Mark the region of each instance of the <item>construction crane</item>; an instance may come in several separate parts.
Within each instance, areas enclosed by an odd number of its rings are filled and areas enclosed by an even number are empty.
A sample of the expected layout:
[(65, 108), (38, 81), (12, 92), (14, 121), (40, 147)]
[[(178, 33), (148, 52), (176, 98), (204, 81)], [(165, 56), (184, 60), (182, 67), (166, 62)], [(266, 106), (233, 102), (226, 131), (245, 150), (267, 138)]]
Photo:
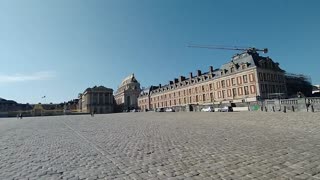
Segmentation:
[(197, 45), (188, 45), (188, 47), (193, 48), (200, 48), (211, 49), (215, 49), (232, 50), (236, 50), (248, 52), (259, 52), (268, 53), (268, 49), (266, 48), (262, 49), (258, 49), (253, 47), (245, 47), (229, 46), (213, 46)]

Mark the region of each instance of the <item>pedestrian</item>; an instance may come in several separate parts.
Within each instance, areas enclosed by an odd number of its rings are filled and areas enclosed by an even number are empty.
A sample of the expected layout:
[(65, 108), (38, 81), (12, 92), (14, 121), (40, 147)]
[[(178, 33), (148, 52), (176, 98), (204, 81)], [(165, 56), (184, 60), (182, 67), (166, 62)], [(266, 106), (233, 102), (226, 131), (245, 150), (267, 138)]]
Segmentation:
[(24, 118), (23, 117), (22, 113), (20, 113), (20, 119)]

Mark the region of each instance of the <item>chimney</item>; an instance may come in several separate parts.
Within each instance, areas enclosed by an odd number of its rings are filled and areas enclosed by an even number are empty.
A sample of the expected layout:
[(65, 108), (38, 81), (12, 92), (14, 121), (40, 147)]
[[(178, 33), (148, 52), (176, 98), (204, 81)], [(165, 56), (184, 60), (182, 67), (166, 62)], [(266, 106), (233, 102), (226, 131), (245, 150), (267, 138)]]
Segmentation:
[(193, 77), (193, 76), (192, 72), (188, 73), (190, 74), (189, 78), (192, 79)]
[(159, 84), (159, 88), (161, 88), (161, 84)]
[(209, 72), (212, 73), (213, 71), (213, 66), (209, 66)]
[(201, 70), (197, 70), (197, 76), (201, 76)]
[(175, 78), (174, 81), (174, 83), (178, 83), (179, 82), (177, 78)]
[(185, 77), (184, 76), (180, 76), (179, 78), (179, 82), (181, 82), (185, 80)]

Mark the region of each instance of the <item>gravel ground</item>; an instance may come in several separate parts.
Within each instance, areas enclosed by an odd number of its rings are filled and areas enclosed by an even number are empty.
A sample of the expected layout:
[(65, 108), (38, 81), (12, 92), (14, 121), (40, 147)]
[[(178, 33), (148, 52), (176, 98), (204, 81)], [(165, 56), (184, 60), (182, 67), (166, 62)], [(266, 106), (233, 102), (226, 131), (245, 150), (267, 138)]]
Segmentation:
[(320, 113), (270, 113), (265, 112), (201, 113), (149, 113), (126, 113), (89, 116), (90, 115), (43, 117), (27, 117), (23, 119), (7, 118), (0, 119), (0, 179), (121, 179), (267, 179), (320, 179)]

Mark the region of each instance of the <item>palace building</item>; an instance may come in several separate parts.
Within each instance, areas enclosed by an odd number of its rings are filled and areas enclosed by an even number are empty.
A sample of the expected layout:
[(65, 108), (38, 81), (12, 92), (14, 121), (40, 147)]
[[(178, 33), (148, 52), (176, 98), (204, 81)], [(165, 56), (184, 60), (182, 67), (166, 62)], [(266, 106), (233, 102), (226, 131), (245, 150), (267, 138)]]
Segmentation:
[(84, 92), (79, 94), (78, 98), (79, 98), (78, 104), (79, 112), (87, 113), (91, 113), (92, 112), (100, 114), (105, 113), (110, 113), (114, 112), (114, 101), (113, 90), (109, 88), (107, 88), (103, 86), (95, 86), (91, 88), (87, 88)]
[(160, 108), (191, 105), (191, 104), (202, 105), (224, 104), (233, 103), (255, 102), (261, 99), (270, 98), (276, 96), (286, 97), (287, 93), (284, 71), (279, 67), (279, 63), (274, 62), (270, 57), (261, 57), (255, 49), (249, 49), (242, 53), (234, 55), (230, 61), (215, 70), (211, 65), (208, 72), (203, 73), (198, 69), (195, 76), (190, 72), (189, 77), (180, 76), (179, 78), (175, 78), (166, 85), (152, 86), (141, 91), (138, 101), (139, 107), (142, 111), (153, 110)]
[(124, 111), (134, 109), (138, 109), (138, 97), (141, 91), (140, 86), (140, 84), (135, 77), (134, 74), (131, 74), (122, 81), (115, 94), (115, 100), (117, 107), (117, 111)]

